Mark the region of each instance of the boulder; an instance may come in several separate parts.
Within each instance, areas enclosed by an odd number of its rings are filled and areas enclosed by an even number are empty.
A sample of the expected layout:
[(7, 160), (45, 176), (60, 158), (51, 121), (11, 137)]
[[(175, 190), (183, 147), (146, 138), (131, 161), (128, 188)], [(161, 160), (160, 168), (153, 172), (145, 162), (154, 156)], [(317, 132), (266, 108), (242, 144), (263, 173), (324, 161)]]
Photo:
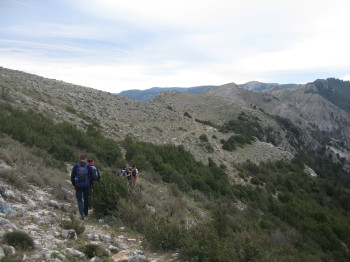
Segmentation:
[(61, 233), (62, 238), (67, 239), (72, 239), (76, 240), (77, 239), (77, 235), (75, 231), (76, 230), (71, 229), (67, 230), (68, 229), (63, 229)]
[(108, 243), (112, 241), (112, 238), (108, 235), (99, 234), (101, 235), (99, 237), (102, 242), (107, 242)]
[(5, 254), (13, 256), (16, 254), (16, 249), (12, 246), (6, 245), (2, 245), (2, 249), (4, 250)]
[(123, 250), (121, 251), (116, 254), (112, 256), (112, 261), (115, 262), (128, 262), (129, 260), (129, 252), (131, 252), (127, 250)]
[(115, 262), (127, 262), (131, 261), (136, 262), (149, 262), (149, 260), (144, 256), (142, 251), (138, 250), (134, 251), (127, 250), (123, 250), (118, 253), (112, 256), (112, 261)]
[(0, 217), (0, 226), (1, 226), (6, 229), (15, 230), (17, 230), (17, 226), (12, 223), (8, 220), (4, 218)]
[(111, 245), (109, 245), (108, 249), (112, 252), (116, 253), (120, 252), (120, 249), (118, 247)]
[(66, 252), (71, 255), (78, 258), (82, 259), (85, 258), (85, 254), (79, 251), (72, 248), (66, 248)]
[(0, 249), (0, 261), (5, 257), (5, 253), (3, 249), (2, 248), (1, 246)]

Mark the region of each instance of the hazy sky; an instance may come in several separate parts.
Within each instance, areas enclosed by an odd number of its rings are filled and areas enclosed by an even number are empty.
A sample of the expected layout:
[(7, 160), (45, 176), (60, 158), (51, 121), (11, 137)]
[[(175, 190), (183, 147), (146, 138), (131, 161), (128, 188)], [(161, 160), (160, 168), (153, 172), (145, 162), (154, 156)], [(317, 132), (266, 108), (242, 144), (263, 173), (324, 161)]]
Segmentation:
[(239, 84), (254, 80), (267, 82), (290, 83), (305, 83), (321, 78), (334, 77), (350, 81), (350, 0), (344, 0), (163, 0), (0, 0), (0, 66), (19, 70), (115, 93), (130, 89), (145, 89), (153, 87), (186, 87), (204, 85), (219, 85), (231, 82)]

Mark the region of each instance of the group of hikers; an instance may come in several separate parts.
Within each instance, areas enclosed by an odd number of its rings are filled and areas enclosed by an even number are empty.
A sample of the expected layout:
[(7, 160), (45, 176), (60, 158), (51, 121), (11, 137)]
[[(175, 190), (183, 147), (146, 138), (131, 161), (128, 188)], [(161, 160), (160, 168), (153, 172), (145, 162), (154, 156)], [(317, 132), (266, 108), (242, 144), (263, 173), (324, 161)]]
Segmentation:
[(135, 186), (137, 181), (138, 175), (138, 169), (134, 166), (128, 168), (125, 166), (121, 169), (120, 176), (128, 178), (127, 179), (129, 184), (131, 184), (134, 188)]
[[(82, 220), (88, 216), (89, 208), (89, 200), (93, 187), (94, 182), (100, 181), (100, 174), (99, 170), (95, 166), (94, 160), (88, 160), (87, 154), (80, 154), (79, 158), (79, 162), (75, 164), (72, 170), (71, 175), (71, 183), (75, 188), (78, 207), (80, 216)], [(121, 170), (119, 176), (126, 177), (129, 185), (135, 188), (138, 177), (138, 171), (136, 166), (128, 167), (124, 166)], [(114, 170), (113, 173), (118, 174)]]

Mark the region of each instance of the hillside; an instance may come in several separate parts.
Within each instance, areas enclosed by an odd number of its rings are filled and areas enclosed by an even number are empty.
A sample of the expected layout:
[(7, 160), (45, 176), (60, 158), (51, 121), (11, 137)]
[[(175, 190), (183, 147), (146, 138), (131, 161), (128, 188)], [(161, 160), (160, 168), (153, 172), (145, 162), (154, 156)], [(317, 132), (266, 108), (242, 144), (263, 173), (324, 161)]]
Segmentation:
[[(105, 135), (119, 141), (129, 134), (143, 141), (159, 144), (173, 143), (177, 145), (181, 144), (187, 149), (199, 160), (207, 163), (208, 153), (201, 143), (199, 136), (204, 133), (210, 137), (214, 135), (218, 138), (211, 140), (215, 154), (210, 155), (217, 163), (232, 166), (232, 162), (245, 162), (248, 158), (257, 163), (270, 157), (268, 154), (257, 152), (257, 158), (244, 157), (245, 154), (224, 151), (220, 147), (220, 139), (226, 139), (231, 135), (220, 132), (215, 128), (209, 127), (198, 122), (193, 118), (185, 117), (184, 113), (181, 94), (179, 94), (177, 102), (182, 106), (177, 110), (171, 109), (167, 103), (160, 103), (156, 100), (146, 103), (123, 97), (115, 96), (109, 93), (99, 91), (84, 87), (67, 84), (60, 81), (51, 80), (10, 70), (2, 69), (0, 83), (3, 88), (2, 93), (10, 99), (15, 106), (24, 109), (34, 109), (42, 113), (56, 122), (69, 121), (83, 129), (89, 124), (96, 125)], [(200, 112), (212, 108), (213, 104), (222, 105), (217, 110), (210, 110), (218, 116), (226, 108), (231, 107), (232, 101), (219, 99), (212, 101), (201, 100), (203, 96), (198, 96), (199, 106), (195, 111)], [(232, 114), (229, 111), (219, 124), (230, 120), (246, 109), (250, 112), (256, 111), (247, 106), (243, 106)], [(265, 145), (258, 146), (276, 152), (273, 159), (277, 160), (282, 158), (290, 153), (281, 154), (280, 149)], [(285, 148), (290, 148), (285, 141), (281, 141)], [(190, 101), (194, 101), (192, 98), (197, 96), (188, 94)], [(227, 163), (224, 159), (230, 159)], [(223, 154), (225, 157), (218, 156)], [(266, 117), (260, 114), (262, 118)]]
[[(0, 222), (2, 226), (0, 246), (9, 261), (119, 261), (342, 261), (349, 261), (350, 231), (349, 222), (350, 182), (347, 142), (336, 140), (337, 130), (347, 130), (347, 113), (320, 95), (304, 91), (305, 85), (285, 89), (277, 88), (261, 93), (244, 90), (233, 84), (209, 89), (206, 94), (191, 94), (165, 91), (147, 103), (87, 88), (0, 67), (0, 189), (1, 199)], [(92, 215), (82, 222), (78, 220), (76, 201), (68, 175), (80, 152), (85, 152), (95, 160), (101, 172), (101, 180), (95, 184), (91, 202)], [(4, 236), (15, 229), (23, 231), (34, 240), (35, 249), (13, 249)], [(113, 172), (124, 165), (136, 165), (141, 173), (135, 189)], [(305, 117), (296, 110), (301, 106), (305, 93), (313, 107), (305, 107)], [(328, 116), (328, 110), (332, 110), (334, 122)], [(320, 100), (323, 106), (314, 107)]]
[[(317, 87), (322, 80), (318, 80), (313, 83), (297, 86), (290, 88), (272, 88), (260, 93), (252, 92), (242, 89), (233, 84), (225, 85), (209, 90), (205, 93), (208, 95), (233, 98), (243, 100), (269, 114), (274, 116), (278, 116), (292, 120), (294, 124), (299, 125), (307, 129), (311, 136), (315, 136), (316, 132), (320, 136), (327, 137), (328, 141), (326, 144), (331, 147), (336, 154), (340, 154), (349, 160), (349, 150), (350, 115), (343, 109), (346, 104), (344, 99), (334, 103), (331, 101), (335, 101), (334, 96), (329, 96), (321, 95), (322, 91)], [(343, 84), (340, 88), (343, 92), (347, 92), (349, 83), (338, 81), (339, 86)], [(326, 80), (322, 83), (327, 83), (334, 80)], [(339, 90), (333, 92), (339, 94)], [(338, 103), (342, 104), (341, 108)]]

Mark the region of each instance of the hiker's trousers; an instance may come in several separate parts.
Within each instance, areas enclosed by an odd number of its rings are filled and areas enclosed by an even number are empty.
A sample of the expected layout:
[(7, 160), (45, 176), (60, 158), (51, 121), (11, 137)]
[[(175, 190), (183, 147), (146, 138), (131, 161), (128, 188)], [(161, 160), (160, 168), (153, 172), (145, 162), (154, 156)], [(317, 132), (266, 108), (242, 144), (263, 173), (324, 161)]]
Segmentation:
[(79, 211), (80, 215), (83, 217), (87, 216), (88, 215), (89, 199), (89, 187), (85, 188), (76, 188), (76, 195)]

